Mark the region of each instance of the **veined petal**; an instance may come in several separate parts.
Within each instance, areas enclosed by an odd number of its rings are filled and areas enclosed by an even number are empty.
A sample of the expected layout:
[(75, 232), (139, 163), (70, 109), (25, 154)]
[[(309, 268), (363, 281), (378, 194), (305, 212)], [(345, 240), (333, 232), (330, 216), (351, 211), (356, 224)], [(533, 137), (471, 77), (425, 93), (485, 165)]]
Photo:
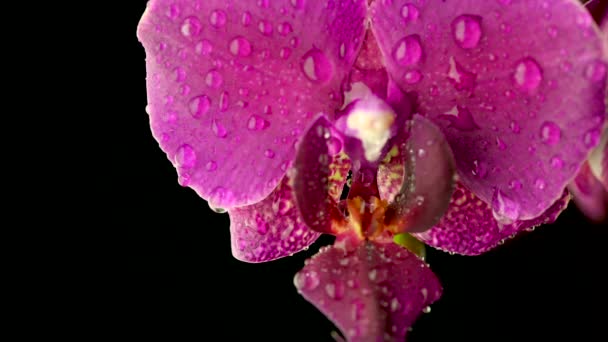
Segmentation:
[(501, 224), (495, 219), (491, 207), (466, 188), (462, 184), (458, 183), (452, 197), (449, 208), (439, 223), (428, 231), (414, 235), (428, 245), (446, 251), (466, 255), (478, 255), (490, 250), (498, 245), (503, 241), (527, 229), (531, 229), (542, 224), (552, 223), (567, 206), (570, 198), (566, 190), (559, 199), (544, 213), (539, 217), (532, 220), (522, 221), (516, 221), (509, 224)]
[[(454, 188), (455, 174), (455, 163), (450, 147), (438, 127), (420, 115), (415, 115), (410, 123), (410, 135), (406, 144), (400, 147), (399, 152), (400, 160), (405, 166), (405, 179), (401, 186), (400, 191), (394, 197), (394, 202), (390, 205), (394, 210), (395, 217), (402, 222), (404, 231), (413, 232), (421, 232), (435, 225), (441, 218), (448, 206)], [(386, 179), (393, 180), (398, 173), (390, 175), (379, 175), (379, 179)], [(392, 168), (389, 163), (389, 167), (380, 169), (382, 173)], [(385, 192), (384, 196), (391, 196)], [(391, 187), (384, 185), (385, 189)]]
[(341, 102), (341, 83), (354, 62), (365, 33), (364, 21), (366, 5), (364, 0), (338, 0), (329, 2), (277, 0), (264, 2), (233, 0), (188, 1), (184, 0), (151, 0), (136, 32), (146, 50), (148, 107), (153, 135), (177, 169), (182, 185), (191, 187), (212, 206), (227, 208), (254, 203), (266, 197), (278, 184), (294, 156), (294, 143), (299, 138), (302, 127), (310, 124), (314, 114), (324, 112), (331, 116)]
[(303, 220), (310, 228), (319, 232), (334, 234), (334, 228), (333, 221), (343, 221), (343, 216), (337, 205), (350, 168), (350, 160), (341, 152), (342, 146), (342, 141), (339, 136), (333, 133), (332, 126), (325, 116), (319, 116), (303, 136), (299, 144), (294, 166), (289, 173), (293, 183), (295, 202)]
[(602, 37), (584, 7), (574, 0), (536, 1), (466, 1), (462, 0), (413, 2), (404, 0), (376, 1), (371, 6), (372, 28), (384, 56), (388, 72), (404, 91), (416, 95), (418, 111), (440, 126), (452, 148), (462, 183), (487, 204), (499, 193), (513, 204), (505, 215), (509, 220), (529, 220), (542, 214), (561, 196), (566, 185), (574, 176), (592, 148), (597, 144), (606, 109), (605, 104), (607, 64), (602, 49)]
[(302, 296), (326, 315), (342, 331), (349, 341), (403, 341), (407, 330), (426, 307), (440, 298), (442, 290), (439, 281), (426, 264), (409, 251), (394, 244), (379, 244), (371, 242), (363, 242), (357, 247), (348, 251), (333, 246), (324, 248), (316, 255), (307, 261), (305, 267), (296, 275), (294, 282)]

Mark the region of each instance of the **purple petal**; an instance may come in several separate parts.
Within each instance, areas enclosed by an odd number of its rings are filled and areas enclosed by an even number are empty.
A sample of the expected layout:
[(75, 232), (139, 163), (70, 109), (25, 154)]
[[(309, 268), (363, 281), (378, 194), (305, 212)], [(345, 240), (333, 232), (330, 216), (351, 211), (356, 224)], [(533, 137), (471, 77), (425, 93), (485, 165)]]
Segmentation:
[[(414, 115), (411, 125), (410, 137), (407, 141), (407, 145), (403, 145), (400, 149), (401, 160), (406, 166), (405, 174), (406, 176), (399, 193), (395, 195), (394, 200), (391, 206), (395, 211), (396, 217), (404, 221), (402, 225), (407, 232), (421, 232), (435, 225), (441, 218), (448, 206), (454, 188), (455, 168), (454, 158), (447, 142), (438, 127), (426, 119), (418, 115)], [(379, 175), (381, 179), (389, 179), (395, 175)], [(388, 169), (380, 169), (382, 173)]]
[[(334, 233), (334, 220), (342, 221), (343, 217), (337, 206), (338, 201), (350, 167), (350, 160), (343, 155), (336, 159), (337, 164), (332, 168), (331, 163), (332, 159), (331, 152), (335, 152), (336, 148), (329, 149), (335, 144), (342, 144), (339, 136), (332, 133), (332, 126), (325, 116), (320, 116), (306, 132), (299, 143), (294, 168), (292, 177), (296, 203), (303, 220), (311, 229), (325, 233)], [(332, 177), (337, 178), (338, 184), (334, 184), (335, 191), (330, 190)]]
[(592, 153), (589, 158), (588, 162), (585, 162), (573, 182), (571, 182), (568, 188), (572, 193), (575, 201), (577, 205), (586, 216), (595, 221), (601, 222), (608, 217), (608, 128), (604, 133), (600, 145)]
[(572, 0), (538, 1), (428, 1), (414, 5), (405, 0), (377, 1), (372, 4), (372, 28), (385, 58), (388, 72), (403, 90), (417, 95), (417, 110), (440, 126), (452, 148), (462, 182), (486, 203), (491, 203), (497, 192), (510, 201), (508, 218), (526, 220), (539, 216), (560, 197), (566, 184), (571, 180), (591, 149), (595, 146), (605, 113), (606, 63), (603, 59), (601, 38), (583, 6)]
[(341, 104), (340, 85), (352, 65), (364, 35), (365, 1), (338, 0), (327, 6), (322, 2), (279, 0), (264, 2), (223, 0), (190, 1), (184, 0), (152, 0), (138, 26), (138, 37), (146, 49), (148, 99), (152, 133), (177, 169), (182, 185), (191, 187), (212, 206), (226, 208), (254, 203), (265, 197), (277, 186), (293, 156), (293, 146), (303, 127), (311, 123), (312, 115), (322, 111), (331, 114)]
[(437, 300), (441, 295), (442, 290), (439, 281), (425, 263), (410, 252), (394, 244), (379, 244), (371, 242), (366, 242), (347, 252), (343, 248), (327, 247), (306, 262), (306, 266), (296, 276), (294, 281), (300, 293), (328, 317), (342, 331), (349, 341), (403, 341), (408, 328), (412, 325), (423, 309)]
[[(292, 187), (293, 183), (288, 173), (275, 190), (266, 198), (260, 202), (249, 206), (234, 208), (229, 211), (231, 222), (231, 241), (233, 257), (246, 262), (265, 262), (291, 255), (304, 249), (316, 241), (320, 233), (312, 230), (304, 223), (297, 208)], [(334, 153), (329, 168), (328, 195), (335, 201), (339, 201), (350, 167), (350, 161), (344, 153), (340, 153), (334, 141)]]
[(561, 198), (539, 217), (532, 220), (518, 221), (508, 224), (501, 224), (495, 219), (491, 207), (458, 182), (456, 189), (453, 195), (447, 212), (437, 225), (424, 233), (413, 234), (428, 245), (449, 252), (467, 255), (478, 255), (490, 250), (508, 239), (525, 230), (532, 229), (539, 225), (554, 222), (560, 213), (567, 207), (570, 197), (566, 191), (562, 194)]

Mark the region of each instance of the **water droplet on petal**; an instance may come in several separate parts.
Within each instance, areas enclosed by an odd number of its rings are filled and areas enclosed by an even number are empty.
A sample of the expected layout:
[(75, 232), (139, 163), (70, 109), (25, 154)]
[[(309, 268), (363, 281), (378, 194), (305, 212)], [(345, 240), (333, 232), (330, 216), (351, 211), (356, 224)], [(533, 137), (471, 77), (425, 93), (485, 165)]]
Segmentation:
[(476, 83), (476, 79), (477, 75), (467, 70), (459, 63), (453, 58), (455, 57), (450, 57), (449, 62), (449, 67), (447, 75), (448, 78), (456, 90), (471, 90), (475, 87)]
[(208, 172), (212, 172), (216, 170), (217, 170), (217, 164), (216, 162), (211, 160), (205, 164), (205, 168)]
[(252, 131), (263, 130), (269, 127), (270, 123), (266, 120), (263, 118), (255, 114), (250, 116), (247, 122), (247, 128)]
[(559, 126), (555, 123), (550, 121), (547, 121), (542, 124), (540, 132), (541, 141), (546, 144), (553, 145), (557, 144), (561, 138), (561, 130)]
[(291, 3), (293, 7), (297, 9), (301, 9), (303, 8), (305, 4), (305, 0), (291, 0)]
[(278, 27), (278, 31), (281, 35), (285, 36), (293, 32), (293, 28), (290, 23), (286, 22), (282, 22)]
[(325, 285), (325, 290), (328, 296), (333, 299), (338, 300), (343, 299), (345, 290), (344, 285), (341, 281), (336, 280), (334, 281), (329, 283)]
[(511, 223), (519, 218), (520, 212), (520, 205), (516, 202), (511, 199), (499, 189), (495, 187), (492, 199), (492, 205), (493, 215), (496, 220), (502, 223)]
[(308, 79), (314, 82), (324, 83), (331, 79), (333, 75), (334, 71), (333, 65), (323, 52), (317, 49), (311, 49), (302, 57), (301, 67), (304, 74)]
[(553, 156), (550, 160), (550, 165), (555, 169), (562, 169), (564, 165), (564, 163), (563, 159), (558, 156)]
[(393, 58), (399, 65), (403, 66), (407, 66), (415, 64), (419, 62), (422, 56), (422, 47), (420, 42), (420, 38), (418, 35), (414, 34), (405, 37), (398, 41), (393, 51)]
[(200, 20), (197, 17), (191, 16), (184, 20), (180, 29), (181, 32), (183, 36), (188, 37), (193, 37), (199, 35), (202, 27)]
[(225, 128), (221, 123), (214, 119), (213, 121), (212, 119), (212, 130), (215, 135), (220, 138), (224, 138), (227, 136), (227, 132)]
[(525, 91), (532, 91), (538, 88), (543, 79), (541, 67), (539, 65), (534, 59), (530, 57), (526, 57), (518, 62), (516, 65), (514, 75), (514, 81), (516, 85), (520, 88)]
[(473, 175), (479, 178), (484, 178), (487, 174), (487, 167), (485, 163), (477, 160), (476, 159), (473, 163), (473, 168), (471, 171)]
[(209, 18), (209, 22), (213, 27), (218, 28), (225, 26), (227, 20), (227, 16), (225, 12), (222, 10), (216, 10), (212, 11), (210, 16)]
[(175, 81), (179, 83), (184, 81), (186, 77), (186, 72), (183, 68), (179, 67), (178, 67), (174, 69)]
[(197, 159), (196, 154), (194, 150), (191, 146), (187, 144), (182, 144), (177, 150), (174, 159), (178, 167), (185, 170), (190, 169), (196, 164)]
[(409, 22), (417, 20), (419, 16), (419, 11), (417, 7), (411, 4), (405, 4), (401, 9), (401, 15), (403, 19), (407, 22)]
[(462, 131), (471, 131), (476, 130), (480, 128), (475, 121), (470, 111), (464, 107), (459, 106), (455, 106), (449, 111), (440, 116), (450, 121), (450, 126)]
[(535, 183), (535, 187), (540, 190), (544, 190), (546, 186), (546, 182), (542, 179), (538, 178), (540, 179), (536, 179)]
[(258, 24), (258, 28), (259, 32), (265, 35), (271, 35), (273, 31), (273, 27), (271, 23), (265, 20), (261, 20)]
[(275, 157), (275, 152), (271, 149), (266, 149), (264, 152), (264, 154), (266, 157), (271, 159)]
[(246, 57), (251, 55), (252, 51), (252, 46), (250, 42), (245, 38), (241, 36), (239, 36), (235, 38), (230, 42), (229, 49), (232, 54), (236, 56)]
[(216, 89), (221, 87), (223, 83), (223, 78), (220, 73), (216, 70), (212, 70), (207, 73), (207, 74), (205, 78), (205, 82), (207, 86), (211, 87)]
[(407, 84), (414, 84), (418, 83), (422, 79), (422, 75), (419, 71), (415, 70), (411, 70), (406, 72), (404, 78)]
[(171, 4), (168, 9), (166, 13), (166, 14), (170, 19), (174, 20), (178, 18), (180, 14), (181, 11), (179, 6), (176, 4)]
[(211, 103), (210, 99), (205, 95), (203, 95), (192, 98), (189, 103), (189, 108), (191, 115), (195, 118), (199, 118), (207, 113), (210, 109)]
[(585, 133), (583, 137), (583, 141), (584, 145), (588, 148), (591, 148), (597, 146), (600, 140), (601, 134), (600, 130), (598, 129), (592, 129)]
[(213, 49), (211, 42), (205, 39), (204, 39), (197, 43), (195, 47), (195, 52), (200, 55), (207, 55), (211, 53)]
[(585, 70), (585, 76), (590, 80), (598, 82), (602, 82), (606, 79), (607, 69), (606, 63), (600, 60), (595, 60), (588, 65)]
[(454, 19), (451, 25), (453, 37), (457, 45), (464, 49), (469, 49), (477, 47), (482, 35), (481, 22), (482, 18), (480, 16), (464, 14), (466, 15), (461, 15)]

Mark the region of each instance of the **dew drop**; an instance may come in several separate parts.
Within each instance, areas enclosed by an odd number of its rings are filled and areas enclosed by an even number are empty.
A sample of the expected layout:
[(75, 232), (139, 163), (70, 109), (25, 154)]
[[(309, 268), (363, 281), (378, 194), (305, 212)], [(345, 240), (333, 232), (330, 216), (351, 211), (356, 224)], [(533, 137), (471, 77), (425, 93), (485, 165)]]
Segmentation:
[(340, 281), (337, 280), (330, 283), (326, 284), (325, 289), (327, 295), (331, 298), (335, 300), (339, 300), (343, 298), (344, 296), (345, 291), (344, 284)]
[(212, 172), (216, 170), (217, 170), (217, 163), (215, 161), (211, 160), (212, 161), (207, 162), (205, 166), (205, 168), (208, 172)]
[(193, 37), (199, 35), (202, 27), (200, 20), (196, 17), (192, 16), (185, 18), (181, 26), (180, 30), (183, 36), (188, 37)]
[(269, 158), (270, 159), (274, 158), (275, 156), (275, 152), (271, 149), (266, 149), (264, 152), (265, 157)]
[(401, 15), (403, 19), (407, 22), (409, 22), (414, 21), (418, 19), (420, 13), (417, 7), (411, 4), (406, 4), (402, 6), (401, 11)]
[(302, 71), (307, 78), (311, 81), (320, 83), (324, 83), (330, 80), (333, 75), (334, 71), (333, 65), (330, 61), (322, 51), (317, 49), (312, 49), (304, 55), (302, 59), (301, 66)]
[(251, 55), (252, 51), (252, 46), (249, 40), (241, 36), (239, 36), (235, 38), (230, 42), (229, 49), (232, 54), (236, 56), (246, 57)]
[(278, 27), (278, 31), (281, 35), (285, 36), (293, 32), (293, 28), (290, 23), (286, 22), (282, 22)]
[(605, 80), (607, 72), (607, 67), (605, 63), (599, 60), (595, 60), (588, 65), (585, 69), (585, 76), (589, 79), (596, 82), (601, 82)]
[(464, 49), (471, 49), (477, 47), (482, 35), (481, 22), (482, 18), (480, 16), (464, 14), (454, 19), (451, 25), (453, 38), (458, 46)]
[(547, 121), (542, 124), (540, 132), (541, 141), (546, 144), (551, 145), (555, 145), (560, 141), (561, 137), (561, 130), (559, 126), (555, 123), (551, 121)]
[(420, 37), (417, 35), (410, 35), (403, 38), (397, 42), (393, 51), (393, 58), (399, 65), (403, 66), (407, 66), (415, 64), (419, 62), (422, 56), (422, 47), (420, 43)]
[(520, 212), (520, 205), (516, 202), (511, 199), (499, 189), (495, 187), (492, 199), (492, 205), (493, 215), (496, 220), (502, 223), (511, 223), (519, 218)]
[(601, 137), (601, 133), (599, 129), (592, 129), (588, 131), (587, 131), (583, 137), (583, 142), (586, 147), (589, 148), (595, 147), (599, 142)]
[(209, 22), (212, 26), (216, 28), (220, 28), (225, 26), (227, 20), (227, 16), (225, 12), (222, 10), (216, 10), (212, 11), (209, 18)]
[(534, 59), (530, 57), (526, 57), (518, 62), (516, 65), (514, 75), (514, 81), (517, 86), (521, 89), (525, 91), (532, 91), (538, 88), (543, 78), (541, 69), (538, 63)]
[(258, 28), (259, 32), (263, 34), (268, 36), (272, 34), (273, 32), (273, 27), (271, 23), (265, 20), (261, 20), (258, 24)]
[(207, 86), (211, 87), (216, 89), (221, 87), (223, 83), (223, 78), (220, 73), (216, 70), (212, 70), (207, 73), (207, 74), (205, 78), (205, 82)]
[(189, 108), (191, 115), (195, 118), (199, 118), (204, 115), (209, 111), (211, 104), (210, 99), (205, 95), (201, 95), (191, 99), (189, 103)]
[(212, 119), (212, 130), (215, 135), (220, 138), (224, 138), (227, 136), (227, 132), (225, 128), (221, 123), (214, 119), (213, 121)]
[(213, 48), (211, 42), (205, 39), (202, 40), (196, 44), (195, 48), (195, 52), (200, 55), (208, 55), (212, 52)]
[(422, 77), (422, 75), (419, 71), (415, 70), (411, 70), (406, 72), (404, 78), (407, 84), (415, 84), (421, 81)]
[(544, 190), (546, 186), (546, 182), (542, 179), (538, 178), (540, 179), (536, 179), (535, 183), (535, 187), (540, 190)]
[(284, 59), (288, 59), (291, 55), (291, 49), (287, 47), (283, 47), (282, 49), (281, 47), (279, 54), (280, 58)]
[(241, 24), (246, 27), (247, 26), (249, 26), (251, 22), (251, 14), (247, 11), (246, 11), (242, 14), (241, 19)]
[(185, 170), (190, 169), (196, 164), (197, 159), (196, 154), (194, 150), (191, 146), (187, 144), (182, 144), (177, 150), (174, 159), (178, 167)]
[(320, 283), (320, 279), (317, 272), (313, 270), (314, 271), (303, 272), (299, 272), (296, 276), (294, 280), (296, 287), (301, 290), (304, 289), (310, 291), (314, 290), (318, 287)]
[(564, 163), (563, 159), (558, 156), (553, 156), (550, 160), (550, 165), (555, 169), (562, 169), (564, 165)]
[(247, 128), (252, 131), (253, 131), (263, 130), (269, 127), (270, 123), (266, 120), (263, 118), (255, 114), (250, 116), (247, 122)]

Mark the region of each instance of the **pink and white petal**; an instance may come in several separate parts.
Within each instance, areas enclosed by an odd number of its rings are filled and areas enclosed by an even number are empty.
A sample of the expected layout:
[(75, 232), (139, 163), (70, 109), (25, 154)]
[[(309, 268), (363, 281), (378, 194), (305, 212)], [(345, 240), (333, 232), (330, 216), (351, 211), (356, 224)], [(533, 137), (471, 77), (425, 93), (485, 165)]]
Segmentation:
[(341, 103), (340, 86), (353, 64), (365, 32), (366, 5), (364, 0), (336, 0), (328, 6), (321, 2), (280, 0), (260, 2), (233, 0), (188, 1), (184, 0), (151, 0), (136, 32), (146, 50), (148, 107), (153, 135), (177, 169), (181, 184), (192, 188), (212, 206), (227, 208), (255, 203), (264, 198), (278, 185), (294, 155), (293, 145), (300, 135), (302, 127), (310, 124), (314, 114), (322, 111), (331, 116)]
[(437, 225), (425, 232), (414, 235), (428, 245), (444, 251), (466, 255), (478, 255), (493, 249), (505, 240), (515, 236), (522, 231), (532, 229), (540, 225), (554, 222), (562, 211), (567, 207), (570, 197), (567, 191), (563, 192), (561, 197), (547, 211), (537, 218), (525, 221), (517, 221), (507, 224), (501, 224), (495, 218), (489, 205), (483, 201), (461, 184), (457, 183), (450, 205), (445, 215)]
[(602, 50), (602, 39), (590, 16), (582, 5), (573, 0), (537, 1), (533, 0), (491, 1), (468, 1), (464, 0), (413, 2), (405, 0), (375, 1), (371, 6), (372, 28), (385, 59), (388, 72), (404, 91), (416, 95), (418, 111), (440, 126), (452, 148), (462, 182), (484, 202), (489, 203), (499, 194), (513, 204), (503, 215), (511, 219), (528, 220), (541, 215), (560, 197), (566, 184), (572, 179), (589, 152), (597, 144), (605, 114), (606, 74), (607, 65)]
[(305, 267), (296, 275), (294, 282), (302, 296), (320, 310), (342, 331), (349, 341), (403, 341), (407, 331), (424, 309), (440, 298), (442, 291), (439, 281), (426, 264), (409, 251), (394, 244), (379, 244), (372, 242), (363, 242), (357, 248), (347, 250), (333, 246), (322, 248), (319, 253), (307, 261)]
[[(449, 145), (439, 128), (427, 119), (416, 114), (409, 124), (409, 137), (406, 143), (400, 147), (401, 162), (405, 165), (405, 178), (400, 190), (394, 197), (394, 201), (391, 205), (403, 231), (412, 232), (421, 232), (435, 225), (441, 218), (448, 207), (454, 189), (455, 175), (456, 169), (453, 155)], [(383, 179), (388, 178), (382, 174)]]

